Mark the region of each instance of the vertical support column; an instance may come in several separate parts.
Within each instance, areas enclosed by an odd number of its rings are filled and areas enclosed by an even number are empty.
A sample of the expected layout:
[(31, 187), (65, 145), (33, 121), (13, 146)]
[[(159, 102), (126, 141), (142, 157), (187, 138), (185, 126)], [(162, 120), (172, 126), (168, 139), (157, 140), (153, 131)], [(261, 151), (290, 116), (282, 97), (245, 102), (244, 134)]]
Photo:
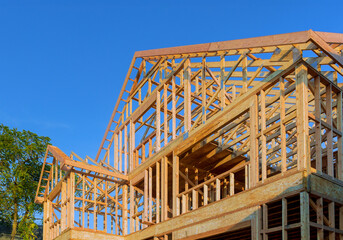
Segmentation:
[(261, 206), (257, 206), (256, 209), (255, 213), (251, 221), (251, 239), (254, 240), (261, 240), (261, 236), (262, 222), (262, 210)]
[(114, 146), (113, 146), (114, 148), (114, 167), (117, 171), (118, 169), (118, 134), (115, 133), (114, 136), (114, 142), (113, 140), (114, 144), (113, 142)]
[(204, 191), (204, 205), (205, 207), (208, 203), (208, 185), (204, 184), (203, 193)]
[(85, 228), (85, 176), (83, 173), (82, 178), (82, 220), (81, 222), (82, 228)]
[(328, 175), (333, 176), (334, 176), (333, 154), (333, 140), (332, 121), (332, 86), (330, 83), (326, 88), (326, 117), (327, 117), (326, 121), (327, 123), (330, 127), (331, 128), (327, 129), (327, 171)]
[[(338, 153), (337, 154), (337, 178), (341, 180), (343, 180), (343, 145), (342, 136), (337, 136)], [(342, 91), (339, 91), (337, 94), (337, 127), (340, 132), (342, 132), (343, 131), (342, 118), (342, 110), (343, 106), (342, 105)], [(342, 238), (343, 240), (343, 235)]]
[(49, 199), (47, 200), (49, 212), (48, 213), (49, 218), (48, 225), (48, 239), (53, 239), (53, 229), (52, 227), (54, 222), (53, 207), (52, 201), (50, 201)]
[(221, 90), (220, 94), (221, 110), (222, 108), (222, 111), (225, 106), (225, 101), (226, 95), (225, 97), (226, 92), (224, 80), (225, 76), (225, 55), (221, 55), (220, 66), (220, 85)]
[(156, 163), (156, 223), (159, 223), (160, 221), (160, 163), (158, 160)]
[(305, 169), (310, 172), (309, 144), (309, 136), (308, 113), (308, 87), (307, 70), (306, 66), (302, 65), (303, 64), (298, 64), (295, 69), (296, 81), (296, 96), (297, 116), (296, 120), (297, 130), (298, 167), (298, 170)]
[(93, 199), (94, 203), (93, 208), (93, 222), (94, 230), (97, 230), (97, 202), (97, 180), (98, 179), (94, 178), (93, 195)]
[[(323, 209), (323, 198), (319, 197), (316, 202), (317, 208), (317, 223), (322, 226), (323, 226), (323, 220), (324, 216)], [(318, 228), (317, 231), (317, 239), (320, 240), (324, 240), (324, 233), (323, 228)]]
[(193, 188), (192, 193), (192, 210), (193, 210), (197, 209), (198, 205), (198, 194), (197, 190), (194, 190)]
[[(118, 199), (119, 201), (118, 196), (118, 192), (119, 194), (118, 187), (118, 183), (115, 183), (115, 201), (116, 199), (115, 208), (115, 226), (114, 224), (115, 232), (114, 230), (115, 234), (119, 234), (118, 227), (118, 219), (119, 221), (118, 212)], [(88, 215), (89, 217), (89, 214)]]
[(123, 207), (122, 211), (123, 219), (123, 224), (122, 222), (123, 230), (123, 235), (127, 235), (128, 233), (128, 185), (124, 184), (122, 188), (123, 190), (123, 204), (122, 202)]
[(48, 215), (49, 217), (48, 204), (46, 200), (43, 203), (43, 239), (45, 240), (49, 240), (48, 235)]
[[(157, 90), (156, 105), (156, 152), (160, 150), (161, 137), (161, 133), (160, 114), (161, 106), (160, 91)], [(150, 151), (150, 146), (149, 149)]]
[(130, 121), (130, 152), (129, 157), (130, 161), (129, 166), (129, 171), (132, 171), (134, 167), (134, 156), (133, 152), (134, 154), (135, 144), (135, 124), (131, 119)]
[(128, 166), (127, 167), (128, 163), (127, 163), (128, 161), (127, 157), (128, 155), (128, 138), (127, 129), (127, 125), (125, 125), (124, 128), (124, 174), (127, 174)]
[(220, 179), (217, 178), (216, 181), (216, 201), (219, 201), (221, 197), (221, 192), (220, 183)]
[(310, 227), (309, 220), (310, 222), (309, 215), (309, 194), (306, 192), (301, 192), (300, 195), (300, 211), (301, 217), (300, 215), (301, 223), (301, 240), (309, 240), (310, 238)]
[(285, 87), (284, 80), (281, 76), (279, 84), (280, 86), (280, 118), (281, 126), (280, 124), (281, 138), (281, 172), (283, 172), (287, 171), (287, 158), (286, 139), (286, 129), (284, 121), (285, 119)]
[(149, 221), (151, 224), (152, 220), (152, 169), (153, 168), (149, 167), (149, 192), (148, 190), (149, 194), (149, 203), (148, 201), (149, 209)]
[(243, 86), (243, 93), (247, 92), (247, 80), (248, 82), (247, 77), (247, 56), (244, 56), (244, 57), (242, 61), (242, 72), (243, 76), (242, 74)]
[(118, 169), (121, 173), (122, 171), (122, 132), (120, 129), (119, 136), (119, 167)]
[(70, 181), (69, 180), (70, 187), (68, 193), (70, 194), (69, 197), (70, 201), (69, 202), (69, 227), (72, 228), (74, 227), (74, 215), (75, 205), (74, 207), (75, 201), (74, 199), (75, 195), (75, 174), (74, 172), (70, 172), (70, 177), (69, 175)]
[(178, 216), (179, 214), (179, 212), (178, 207), (179, 209), (178, 202), (179, 198), (177, 196), (179, 193), (179, 158), (176, 154), (175, 156), (173, 151), (173, 180), (172, 178), (173, 184), (173, 217)]
[(287, 240), (287, 236), (288, 238), (286, 227), (288, 223), (287, 222), (287, 217), (288, 219), (287, 212), (287, 200), (286, 198), (282, 198), (282, 240)]
[(148, 187), (148, 170), (146, 170), (148, 169), (144, 170), (144, 201), (143, 205), (144, 203), (143, 216), (143, 222), (147, 222), (148, 220), (148, 190), (149, 192)]
[(266, 232), (268, 229), (268, 206), (265, 204), (263, 204), (262, 207), (262, 218), (263, 234), (263, 240), (268, 240), (268, 234)]
[(176, 137), (176, 90), (175, 77), (173, 74), (172, 81), (172, 139), (175, 139)]
[(267, 166), (266, 161), (267, 163), (266, 156), (266, 151), (267, 153), (266, 146), (266, 137), (264, 133), (264, 132), (266, 128), (266, 114), (265, 99), (265, 95), (266, 95), (264, 90), (261, 90), (260, 95), (261, 114), (261, 155), (261, 159), (262, 165), (261, 163), (262, 177), (262, 183), (267, 177)]
[(184, 122), (185, 132), (188, 132), (191, 128), (191, 87), (190, 83), (191, 79), (191, 73), (190, 60), (188, 57), (186, 61), (185, 61), (184, 80)]
[(130, 184), (130, 233), (133, 233), (134, 231), (134, 220), (135, 222), (134, 216), (133, 218), (135, 208), (134, 203), (134, 191), (135, 191), (133, 186), (131, 181)]
[(315, 146), (316, 166), (316, 170), (320, 172), (322, 172), (322, 149), (321, 145), (322, 141), (321, 132), (321, 105), (320, 86), (320, 78), (321, 77), (317, 76), (314, 81), (315, 89), (314, 98), (315, 96), (315, 116), (317, 120), (315, 124)]
[(62, 181), (61, 192), (61, 231), (65, 230), (66, 228), (66, 182), (64, 181)]
[(107, 232), (107, 217), (108, 209), (107, 211), (108, 207), (108, 200), (107, 202), (108, 198), (107, 200), (108, 196), (108, 182), (109, 181), (105, 180), (105, 206), (104, 221), (104, 231)]
[(230, 196), (234, 195), (235, 191), (235, 184), (234, 173), (230, 173), (230, 193), (229, 191)]
[(205, 55), (202, 59), (202, 75), (201, 79), (202, 91), (202, 123), (204, 124), (206, 121), (206, 68), (205, 70), (206, 64), (206, 59)]
[(164, 146), (166, 146), (168, 142), (168, 111), (167, 113), (168, 109), (167, 110), (168, 103), (168, 99), (167, 95), (168, 89), (168, 85), (166, 84), (164, 84), (164, 90), (163, 94), (164, 102)]
[(259, 180), (259, 172), (258, 151), (258, 143), (257, 139), (258, 127), (258, 116), (257, 95), (253, 96), (252, 104), (250, 108), (250, 144), (251, 144), (250, 148), (250, 152), (251, 172), (251, 176), (250, 180), (251, 182), (251, 186), (255, 186)]
[[(330, 225), (329, 226), (334, 229), (335, 229), (335, 204), (332, 200), (328, 205), (328, 213)], [(329, 240), (335, 240), (335, 231), (330, 231), (329, 234)]]
[(163, 157), (162, 160), (162, 177), (161, 181), (162, 189), (162, 221), (164, 221), (168, 219), (168, 168), (167, 157)]

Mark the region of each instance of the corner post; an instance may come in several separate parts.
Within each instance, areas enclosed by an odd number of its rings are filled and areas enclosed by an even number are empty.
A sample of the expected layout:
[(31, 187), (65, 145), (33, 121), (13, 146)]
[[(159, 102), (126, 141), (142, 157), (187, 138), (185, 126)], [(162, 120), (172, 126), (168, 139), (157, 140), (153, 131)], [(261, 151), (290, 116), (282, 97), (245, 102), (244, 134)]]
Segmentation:
[(296, 79), (296, 104), (297, 108), (296, 115), (297, 136), (298, 154), (298, 170), (306, 169), (309, 173), (310, 169), (309, 146), (309, 138), (308, 115), (308, 87), (307, 70), (306, 66), (300, 63), (301, 64), (297, 64), (295, 71)]

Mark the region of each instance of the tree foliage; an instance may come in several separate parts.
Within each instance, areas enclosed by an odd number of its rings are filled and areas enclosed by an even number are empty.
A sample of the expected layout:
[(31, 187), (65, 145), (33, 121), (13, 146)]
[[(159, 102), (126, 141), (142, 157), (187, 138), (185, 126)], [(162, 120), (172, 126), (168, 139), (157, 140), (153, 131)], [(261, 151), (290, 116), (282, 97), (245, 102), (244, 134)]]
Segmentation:
[(12, 227), (12, 240), (17, 232), (25, 239), (34, 239), (34, 231), (37, 227), (35, 220), (35, 214), (41, 213), (42, 209), (41, 205), (35, 204), (34, 200), (42, 166), (42, 160), (45, 154), (46, 148), (50, 141), (48, 137), (39, 136), (36, 134), (26, 130), (20, 131), (8, 127), (1, 124), (0, 127), (0, 221), (10, 224)]

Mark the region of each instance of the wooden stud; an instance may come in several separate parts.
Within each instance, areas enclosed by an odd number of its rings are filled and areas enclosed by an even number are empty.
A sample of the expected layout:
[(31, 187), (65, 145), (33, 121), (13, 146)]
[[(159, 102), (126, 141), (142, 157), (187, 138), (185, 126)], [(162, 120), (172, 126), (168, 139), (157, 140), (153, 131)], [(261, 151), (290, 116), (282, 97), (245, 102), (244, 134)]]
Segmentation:
[(303, 169), (307, 169), (307, 171), (310, 171), (309, 147), (309, 143), (308, 142), (309, 138), (308, 121), (308, 88), (307, 69), (304, 65), (298, 64), (295, 69), (296, 79), (296, 90), (297, 116), (296, 121), (297, 119), (297, 146), (298, 168), (299, 170)]
[(301, 233), (301, 240), (309, 240), (310, 238), (310, 226), (309, 222), (310, 218), (309, 213), (309, 194), (306, 192), (301, 192), (300, 195), (300, 213)]
[(315, 124), (315, 141), (316, 167), (317, 171), (322, 172), (322, 146), (321, 148), (322, 142), (322, 138), (321, 133), (322, 135), (321, 124), (321, 105), (320, 86), (320, 77), (316, 77), (314, 81), (315, 87), (315, 94), (314, 92), (315, 98), (315, 116), (318, 121)]
[(333, 176), (334, 176), (333, 155), (333, 140), (332, 121), (332, 86), (330, 83), (326, 88), (326, 122), (330, 127), (331, 128), (327, 129), (327, 171), (328, 175)]
[(156, 223), (159, 223), (160, 221), (160, 182), (160, 162), (156, 162)]
[(173, 185), (173, 197), (172, 195), (173, 201), (173, 216), (175, 216), (179, 215), (178, 207), (177, 205), (178, 199), (177, 195), (179, 194), (179, 157), (175, 155), (173, 155), (173, 179), (172, 177)]

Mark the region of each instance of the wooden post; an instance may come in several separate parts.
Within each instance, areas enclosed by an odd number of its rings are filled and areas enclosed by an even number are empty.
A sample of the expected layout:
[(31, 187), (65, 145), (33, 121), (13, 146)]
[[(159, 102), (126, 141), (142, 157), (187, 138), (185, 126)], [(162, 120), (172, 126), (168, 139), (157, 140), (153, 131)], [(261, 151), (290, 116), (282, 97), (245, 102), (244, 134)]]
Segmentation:
[(132, 171), (134, 167), (134, 157), (135, 141), (135, 124), (131, 119), (130, 121), (130, 152), (129, 157), (130, 161), (129, 166), (129, 171)]
[(216, 179), (216, 201), (219, 201), (221, 197), (221, 194), (220, 181), (219, 179)]
[(70, 172), (69, 179), (70, 177), (69, 185), (70, 183), (70, 191), (68, 191), (70, 201), (69, 202), (69, 227), (72, 228), (74, 227), (74, 214), (75, 206), (74, 208), (75, 200), (74, 201), (75, 193), (75, 174), (74, 172)]
[(230, 194), (229, 192), (230, 196), (234, 195), (235, 191), (235, 184), (234, 173), (230, 173)]
[(135, 191), (133, 186), (131, 181), (130, 183), (130, 233), (133, 233), (134, 231), (134, 220), (135, 222), (133, 215), (134, 215), (134, 211), (135, 207), (134, 204), (134, 191)]
[(148, 220), (148, 191), (149, 193), (148, 184), (148, 177), (149, 179), (148, 173), (148, 169), (144, 170), (144, 203), (143, 218), (143, 222), (147, 222)]
[(107, 202), (108, 198), (107, 200), (108, 196), (108, 182), (109, 181), (105, 180), (105, 206), (104, 221), (104, 231), (107, 232), (107, 217), (108, 211), (107, 213), (108, 209), (107, 211), (108, 207), (108, 200)]
[(266, 120), (265, 95), (266, 95), (264, 90), (261, 90), (260, 95), (261, 114), (261, 155), (261, 159), (262, 165), (261, 163), (262, 177), (262, 183), (267, 177), (267, 170), (266, 155), (267, 149), (266, 151), (267, 146), (266, 141), (266, 137), (264, 133), (264, 132), (266, 128)]
[(113, 145), (114, 151), (114, 167), (117, 171), (118, 169), (118, 134), (114, 134), (114, 142), (113, 140), (114, 147)]
[(287, 200), (286, 198), (282, 198), (282, 240), (287, 240), (287, 236), (288, 237), (286, 228), (288, 223), (287, 222)]
[[(330, 225), (328, 226), (334, 229), (335, 229), (335, 203), (331, 201), (330, 203), (329, 201), (328, 208), (328, 214)], [(333, 240), (337, 239), (335, 237), (335, 231), (330, 231), (329, 234), (329, 240)]]
[(250, 148), (250, 152), (251, 172), (251, 176), (250, 180), (251, 182), (251, 186), (255, 186), (259, 180), (259, 172), (258, 151), (258, 143), (257, 139), (258, 125), (258, 116), (257, 95), (253, 96), (252, 104), (250, 108), (250, 144), (251, 144)]
[(198, 193), (197, 191), (193, 189), (192, 192), (192, 210), (193, 210), (197, 209), (198, 205)]
[(160, 221), (160, 163), (158, 160), (156, 163), (156, 223), (159, 223)]
[(320, 86), (320, 76), (316, 77), (314, 82), (315, 88), (315, 94), (314, 92), (315, 100), (315, 116), (318, 121), (316, 121), (315, 126), (315, 143), (316, 169), (317, 171), (322, 172), (322, 150), (321, 143), (322, 145), (321, 128), (321, 105)]
[(168, 99), (167, 94), (168, 90), (168, 85), (166, 84), (164, 84), (164, 89), (163, 94), (164, 102), (163, 107), (164, 105), (164, 146), (166, 146), (168, 142), (168, 108), (167, 110), (168, 103)]
[(43, 203), (43, 239), (48, 240), (49, 240), (48, 234), (49, 228), (48, 220), (49, 214), (49, 208), (47, 200), (46, 199)]
[[(286, 129), (284, 121), (285, 119), (285, 85), (284, 80), (281, 76), (280, 80), (279, 85), (280, 83), (280, 118), (281, 126), (280, 124), (281, 138), (281, 172), (283, 172), (287, 171), (287, 158), (286, 139)], [(263, 146), (264, 146), (263, 142), (262, 145)]]
[(48, 214), (49, 218), (48, 225), (48, 233), (49, 239), (53, 240), (53, 229), (51, 228), (54, 222), (53, 207), (52, 201), (48, 200), (47, 199), (48, 206), (48, 210), (49, 210)]
[(124, 174), (127, 174), (128, 166), (128, 140), (127, 125), (125, 125), (124, 128)]
[(148, 203), (149, 207), (149, 222), (152, 222), (152, 169), (153, 168), (149, 167), (149, 182), (148, 180), (149, 188), (148, 192), (149, 194), (149, 199)]
[(305, 65), (299, 64), (295, 68), (296, 82), (296, 100), (297, 112), (296, 110), (297, 116), (296, 120), (297, 130), (297, 138), (298, 170), (305, 169), (310, 172), (309, 144), (309, 136), (308, 113), (308, 88), (307, 69)]
[(162, 160), (162, 176), (161, 183), (163, 191), (162, 192), (162, 221), (164, 221), (168, 219), (168, 166), (167, 157), (163, 157)]
[(174, 217), (178, 215), (179, 215), (178, 207), (177, 205), (178, 199), (177, 195), (179, 194), (179, 157), (173, 154), (173, 180), (172, 178), (173, 184), (173, 215)]
[(128, 201), (128, 187), (125, 183), (122, 188), (123, 190), (123, 198), (122, 196), (123, 202), (123, 210), (122, 208), (123, 222), (122, 224), (123, 228), (123, 235), (127, 235), (128, 233), (128, 207), (127, 209)]
[(205, 189), (203, 189), (204, 195), (204, 205), (205, 207), (208, 203), (208, 187), (205, 183), (203, 188)]
[[(160, 91), (157, 91), (156, 104), (156, 137), (156, 151), (157, 153), (160, 149), (161, 139), (161, 125), (160, 114), (161, 106)], [(149, 149), (150, 151), (150, 146)]]
[(122, 169), (122, 131), (120, 131), (119, 134), (119, 167), (118, 169), (121, 173)]
[(310, 222), (309, 215), (309, 194), (306, 192), (301, 192), (300, 195), (300, 211), (301, 217), (300, 215), (301, 221), (301, 240), (309, 240), (310, 238), (310, 227), (309, 220)]
[(172, 139), (175, 139), (176, 137), (176, 91), (175, 76), (173, 76), (172, 79)]
[(266, 232), (268, 229), (268, 206), (265, 204), (263, 204), (262, 207), (262, 218), (263, 234), (263, 240), (268, 240), (268, 236)]
[(327, 172), (330, 176), (334, 177), (334, 172), (333, 153), (333, 134), (332, 127), (331, 127), (333, 123), (332, 122), (332, 85), (330, 84), (326, 86), (326, 122), (330, 127), (331, 128), (327, 129)]
[(261, 236), (262, 222), (262, 211), (261, 206), (258, 206), (256, 209), (255, 214), (254, 212), (253, 217), (251, 221), (251, 239), (254, 240), (261, 240)]
[(242, 61), (242, 72), (243, 88), (243, 93), (247, 92), (247, 56), (245, 56)]
[[(119, 234), (119, 231), (117, 225), (119, 219), (118, 214), (118, 192), (119, 194), (118, 187), (118, 183), (115, 183), (115, 201), (116, 199), (115, 208), (115, 226), (114, 224), (115, 232), (114, 230), (115, 234)], [(89, 217), (89, 214), (88, 215)]]
[(66, 208), (66, 198), (67, 200), (66, 191), (66, 182), (64, 181), (62, 181), (61, 194), (61, 229), (62, 231), (66, 229), (66, 213), (67, 215)]
[(191, 128), (191, 89), (190, 80), (191, 74), (190, 59), (188, 58), (185, 63), (184, 78), (184, 122), (185, 132), (188, 132)]
[(94, 230), (97, 230), (97, 210), (96, 212), (97, 204), (97, 180), (98, 179), (94, 178), (93, 195), (93, 199), (94, 203), (93, 208), (93, 222)]
[(201, 80), (202, 90), (202, 123), (204, 124), (206, 121), (206, 68), (205, 70), (206, 64), (206, 59), (204, 56), (202, 59), (202, 76)]

